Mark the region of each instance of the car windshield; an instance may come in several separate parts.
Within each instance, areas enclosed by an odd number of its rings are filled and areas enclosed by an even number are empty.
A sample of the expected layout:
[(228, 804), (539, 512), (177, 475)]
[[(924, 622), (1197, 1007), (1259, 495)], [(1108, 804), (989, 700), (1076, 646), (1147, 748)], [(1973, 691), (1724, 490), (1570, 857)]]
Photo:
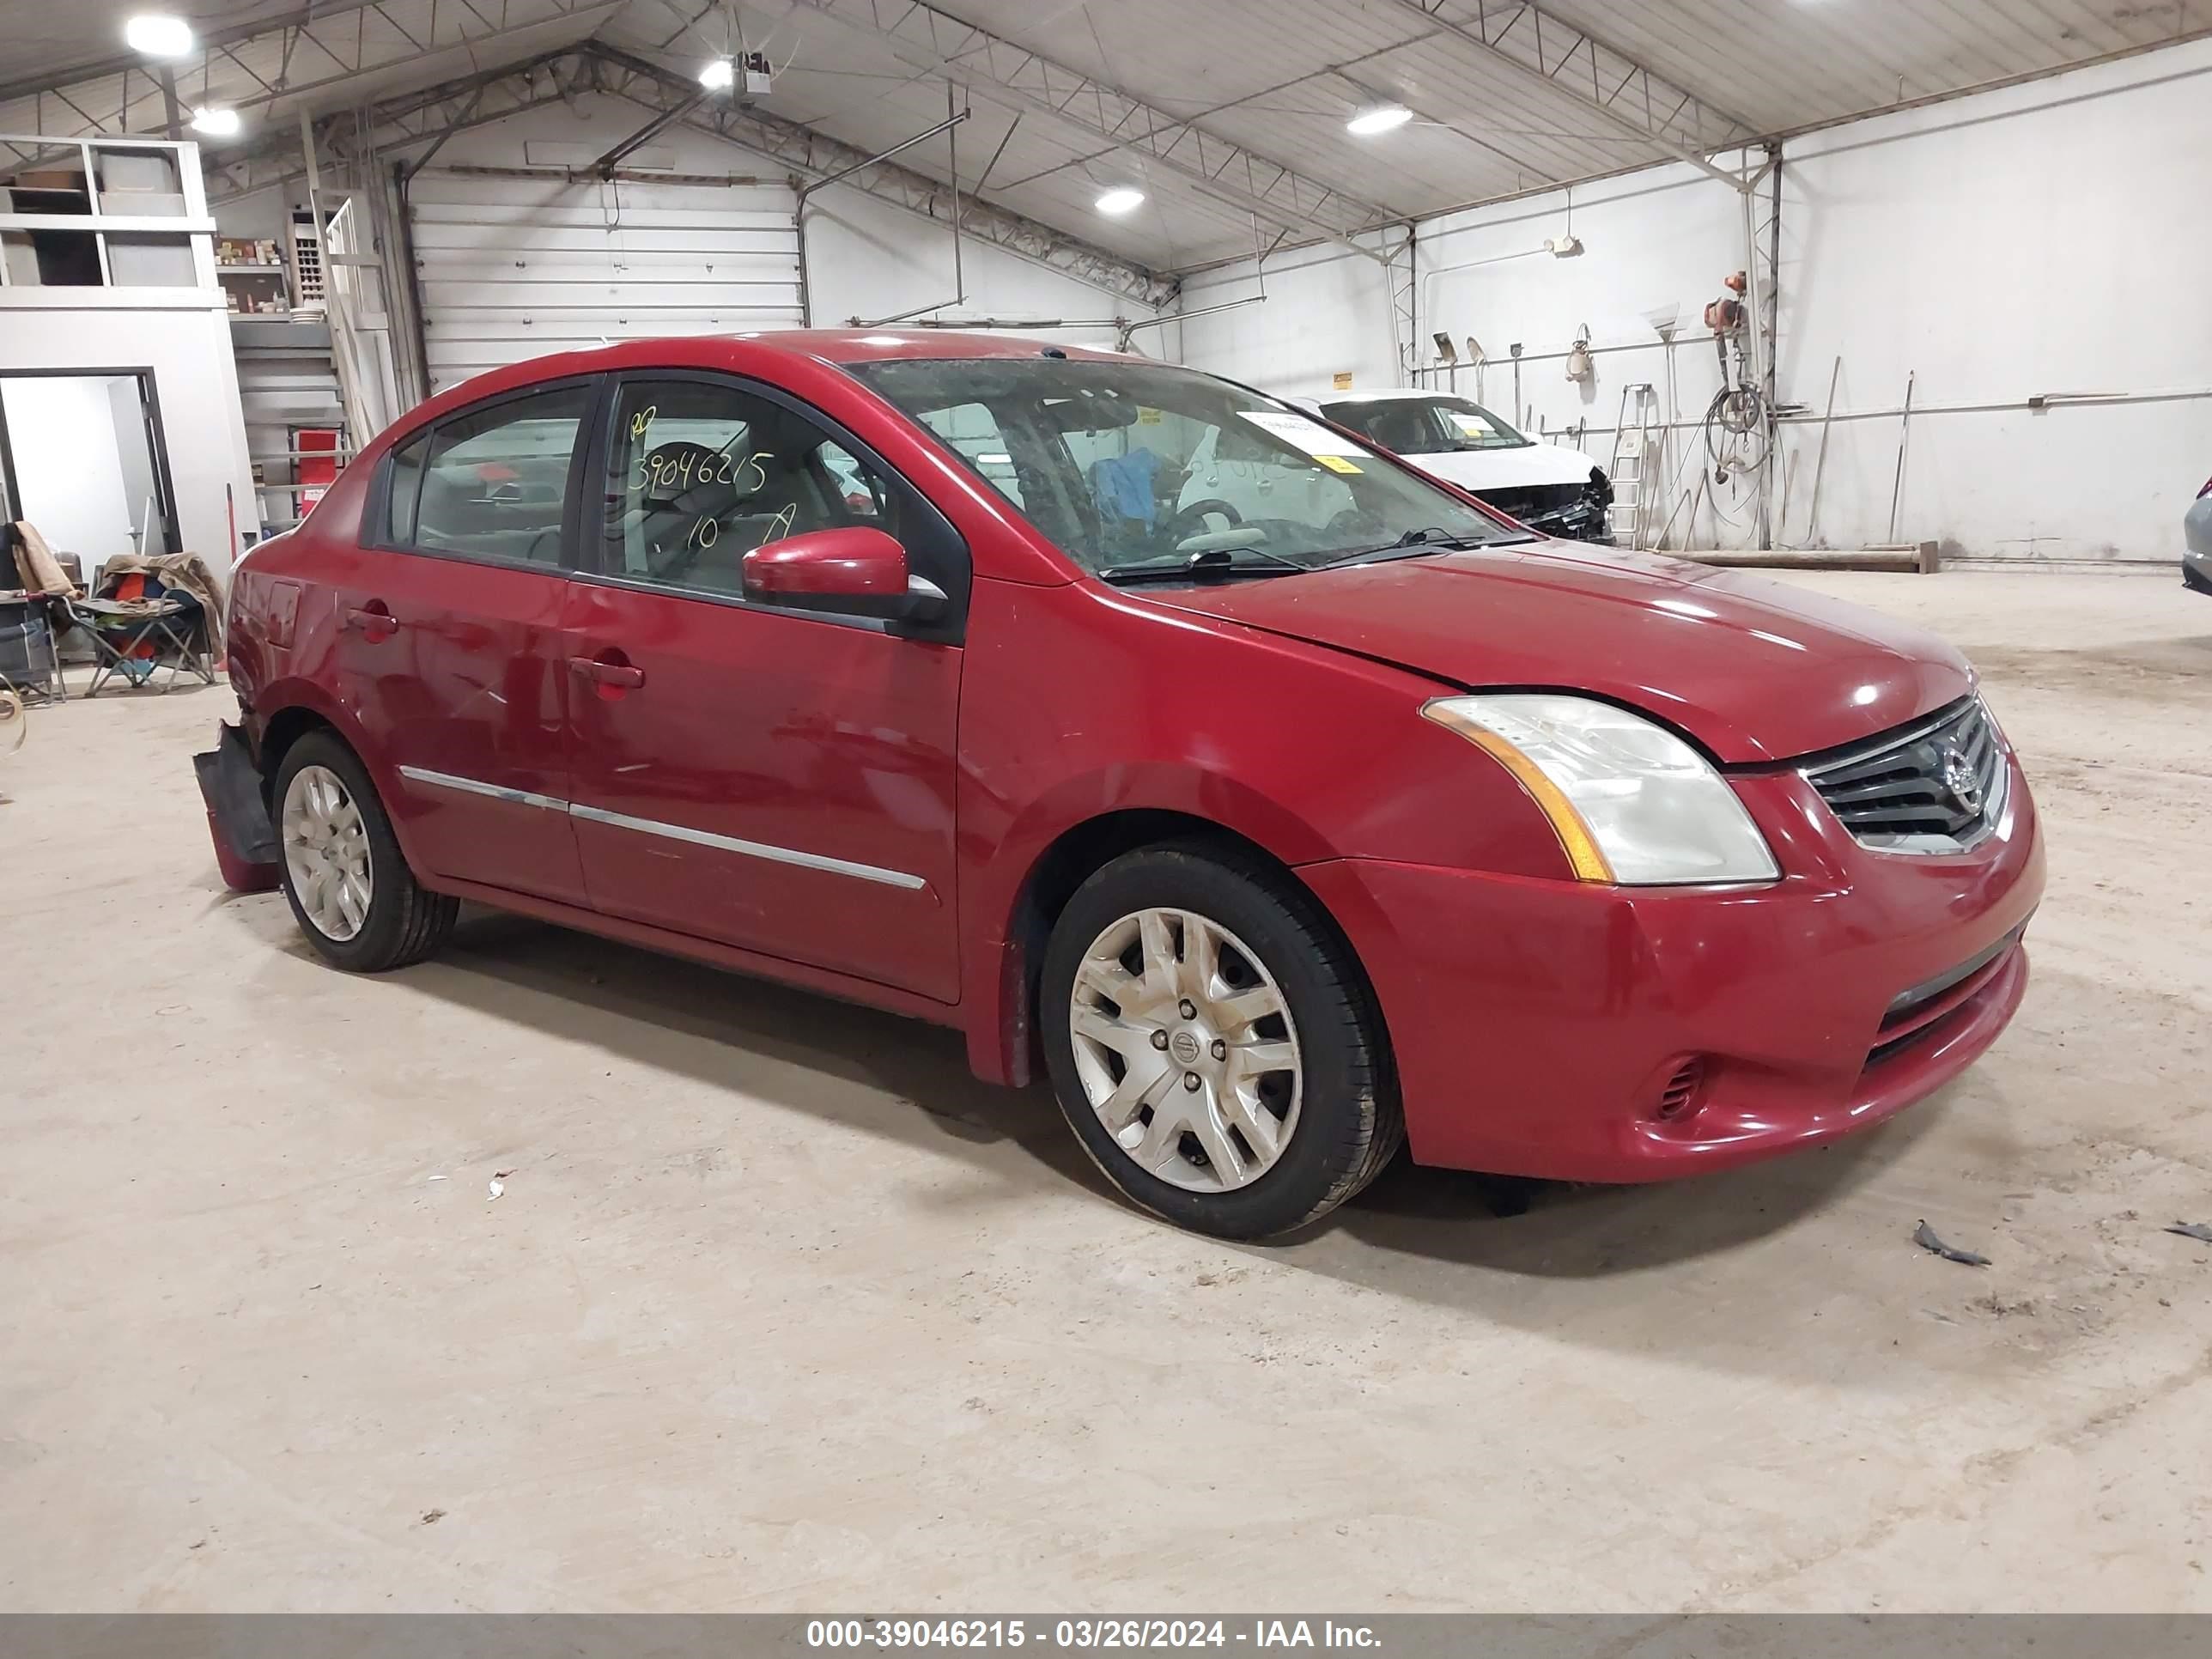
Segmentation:
[(1090, 571), (1109, 574), (1289, 573), (1389, 549), (1516, 540), (1521, 535), (1286, 404), (1196, 372), (1157, 364), (1039, 357), (879, 361), (850, 366), (850, 372), (937, 435), (1059, 546)]
[(1532, 441), (1492, 413), (1468, 399), (1440, 393), (1429, 397), (1344, 401), (1322, 405), (1330, 420), (1398, 454), (1416, 455), (1529, 447)]

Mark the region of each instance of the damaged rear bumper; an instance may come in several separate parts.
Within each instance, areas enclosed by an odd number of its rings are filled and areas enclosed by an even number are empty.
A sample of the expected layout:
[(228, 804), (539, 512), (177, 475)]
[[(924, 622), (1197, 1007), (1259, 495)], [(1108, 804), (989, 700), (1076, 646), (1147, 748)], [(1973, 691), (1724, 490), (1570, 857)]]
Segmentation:
[(263, 781), (240, 728), (227, 723), (219, 726), (216, 748), (193, 757), (217, 860), (225, 884), (238, 891), (263, 891), (278, 884), (280, 852), (263, 790)]

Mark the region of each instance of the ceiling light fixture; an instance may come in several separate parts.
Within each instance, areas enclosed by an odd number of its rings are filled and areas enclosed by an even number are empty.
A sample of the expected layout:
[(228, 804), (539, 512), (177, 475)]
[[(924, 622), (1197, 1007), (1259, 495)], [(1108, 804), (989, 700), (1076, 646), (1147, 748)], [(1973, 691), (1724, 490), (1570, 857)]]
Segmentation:
[(149, 58), (173, 58), (185, 57), (193, 51), (196, 39), (185, 21), (171, 15), (149, 14), (133, 16), (126, 21), (124, 32), (125, 42), (132, 50)]
[(1357, 136), (1366, 137), (1377, 135), (1392, 131), (1409, 122), (1413, 114), (1410, 109), (1396, 104), (1382, 104), (1360, 111), (1346, 122), (1346, 131)]
[(702, 68), (697, 77), (701, 85), (710, 91), (723, 91), (732, 88), (735, 77), (735, 70), (732, 60), (727, 58), (720, 58), (710, 61)]
[(214, 106), (202, 106), (194, 109), (190, 123), (191, 130), (203, 135), (214, 137), (226, 137), (238, 135), (241, 125), (240, 116), (235, 109)]
[(1103, 214), (1118, 216), (1132, 211), (1146, 199), (1145, 192), (1135, 188), (1123, 186), (1108, 190), (1097, 198), (1094, 204), (1097, 210)]

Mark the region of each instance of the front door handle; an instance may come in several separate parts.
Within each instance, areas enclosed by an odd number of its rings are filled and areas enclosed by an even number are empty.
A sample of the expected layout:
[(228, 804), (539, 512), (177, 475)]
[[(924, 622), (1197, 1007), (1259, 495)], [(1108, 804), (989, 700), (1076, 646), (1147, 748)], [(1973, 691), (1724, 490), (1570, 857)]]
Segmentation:
[(628, 690), (641, 687), (646, 681), (643, 671), (631, 664), (585, 657), (570, 657), (568, 663), (572, 672), (606, 687)]
[(343, 611), (343, 624), (346, 629), (359, 631), (373, 642), (390, 637), (401, 626), (398, 618), (394, 617), (381, 600), (370, 600), (365, 605), (347, 607)]

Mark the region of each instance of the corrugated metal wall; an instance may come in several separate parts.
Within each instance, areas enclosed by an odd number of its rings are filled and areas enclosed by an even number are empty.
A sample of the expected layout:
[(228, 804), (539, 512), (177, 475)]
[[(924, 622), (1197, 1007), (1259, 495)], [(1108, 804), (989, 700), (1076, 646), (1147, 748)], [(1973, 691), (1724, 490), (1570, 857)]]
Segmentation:
[(794, 191), (781, 185), (713, 185), (617, 181), (580, 183), (518, 173), (482, 174), (426, 168), (411, 185), (412, 226), (434, 392), (489, 368), (553, 352), (629, 338), (795, 326), (800, 319)]

